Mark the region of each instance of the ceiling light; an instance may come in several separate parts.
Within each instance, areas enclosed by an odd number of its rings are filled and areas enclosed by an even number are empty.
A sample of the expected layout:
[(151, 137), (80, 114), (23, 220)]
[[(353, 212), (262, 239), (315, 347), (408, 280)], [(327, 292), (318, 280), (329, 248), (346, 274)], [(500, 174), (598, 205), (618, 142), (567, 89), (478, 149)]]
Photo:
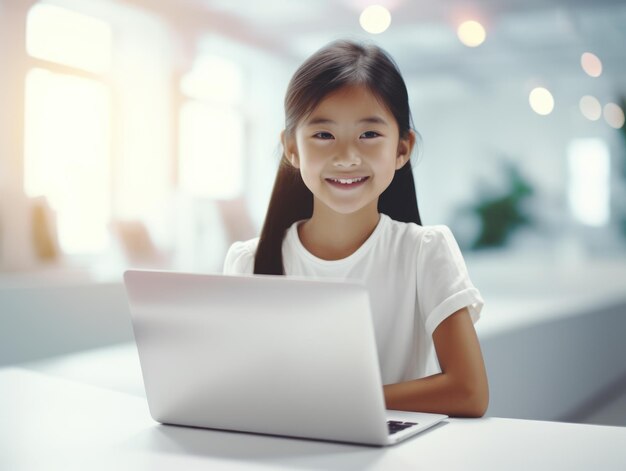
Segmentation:
[(480, 45), (485, 41), (486, 35), (484, 27), (478, 22), (473, 20), (469, 20), (460, 24), (457, 30), (457, 34), (461, 42), (468, 47), (476, 47)]
[(603, 113), (606, 122), (612, 127), (616, 129), (619, 129), (623, 127), (625, 122), (625, 117), (624, 112), (621, 107), (614, 103), (607, 103), (604, 107)]
[(551, 113), (554, 107), (554, 100), (552, 94), (546, 89), (542, 87), (537, 87), (532, 90), (529, 95), (529, 102), (531, 107), (537, 114), (542, 115), (547, 115)]
[(581, 98), (579, 102), (579, 106), (580, 110), (584, 117), (592, 121), (597, 121), (602, 115), (602, 107), (600, 103), (596, 98), (592, 96), (586, 95)]
[(594, 77), (599, 77), (602, 72), (602, 63), (600, 59), (594, 54), (589, 52), (584, 52), (581, 57), (581, 65), (583, 69), (589, 76)]
[(364, 30), (372, 34), (378, 34), (384, 32), (391, 25), (391, 14), (385, 7), (378, 5), (371, 5), (364, 9), (360, 16), (359, 20), (360, 24)]

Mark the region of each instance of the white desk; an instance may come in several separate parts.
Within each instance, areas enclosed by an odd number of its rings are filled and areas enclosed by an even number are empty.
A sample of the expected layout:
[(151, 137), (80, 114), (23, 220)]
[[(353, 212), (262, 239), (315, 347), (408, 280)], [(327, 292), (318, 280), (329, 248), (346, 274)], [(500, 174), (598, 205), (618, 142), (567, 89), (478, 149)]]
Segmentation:
[(30, 470), (76, 470), (112, 469), (119, 470), (202, 469), (299, 469), (352, 470), (456, 469), (469, 470), (513, 469), (626, 470), (626, 428), (493, 418), (475, 419), (452, 419), (399, 445), (388, 448), (376, 448), (159, 425), (150, 419), (145, 398), (23, 368), (0, 369), (0, 469), (13, 471)]

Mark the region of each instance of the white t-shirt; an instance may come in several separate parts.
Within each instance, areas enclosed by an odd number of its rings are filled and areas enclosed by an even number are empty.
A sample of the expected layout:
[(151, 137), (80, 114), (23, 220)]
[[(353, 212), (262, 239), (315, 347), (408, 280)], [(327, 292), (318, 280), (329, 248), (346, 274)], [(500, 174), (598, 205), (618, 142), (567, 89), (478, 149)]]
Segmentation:
[[(462, 308), (467, 307), (474, 323), (478, 320), (483, 304), (483, 299), (470, 280), (459, 247), (448, 227), (440, 225), (427, 227), (396, 221), (381, 213), (380, 221), (371, 235), (353, 254), (341, 260), (327, 261), (312, 255), (300, 242), (296, 222), (288, 229), (282, 247), (283, 262), (286, 276), (359, 280), (369, 288), (375, 334), (383, 383), (388, 384), (420, 378), (440, 372), (432, 338), (433, 331), (445, 318)], [(224, 274), (252, 274), (258, 238), (236, 243), (229, 248), (224, 265)]]

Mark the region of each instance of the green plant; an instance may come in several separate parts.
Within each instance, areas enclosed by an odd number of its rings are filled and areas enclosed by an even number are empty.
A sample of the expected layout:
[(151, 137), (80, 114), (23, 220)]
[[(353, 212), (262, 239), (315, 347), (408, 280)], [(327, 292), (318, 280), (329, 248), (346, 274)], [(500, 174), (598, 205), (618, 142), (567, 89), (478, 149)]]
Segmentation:
[(522, 206), (524, 200), (533, 194), (533, 188), (524, 178), (517, 167), (511, 162), (505, 162), (505, 172), (508, 183), (508, 190), (503, 194), (492, 196), (485, 196), (474, 205), (469, 208), (470, 212), (479, 218), (480, 224), (479, 234), (470, 247), (476, 249), (504, 246), (512, 234), (520, 227), (532, 224), (532, 219), (524, 210)]

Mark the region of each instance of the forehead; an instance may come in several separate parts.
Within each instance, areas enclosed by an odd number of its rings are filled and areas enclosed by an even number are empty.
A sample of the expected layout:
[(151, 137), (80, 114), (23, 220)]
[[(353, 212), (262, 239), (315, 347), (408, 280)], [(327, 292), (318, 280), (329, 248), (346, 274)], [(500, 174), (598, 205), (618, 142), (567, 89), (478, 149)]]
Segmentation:
[(377, 116), (382, 118), (390, 124), (395, 124), (395, 118), (381, 99), (365, 86), (347, 86), (335, 91), (324, 97), (316, 107), (304, 118), (303, 123), (305, 125), (310, 122), (322, 118), (337, 121), (359, 121), (366, 117)]

